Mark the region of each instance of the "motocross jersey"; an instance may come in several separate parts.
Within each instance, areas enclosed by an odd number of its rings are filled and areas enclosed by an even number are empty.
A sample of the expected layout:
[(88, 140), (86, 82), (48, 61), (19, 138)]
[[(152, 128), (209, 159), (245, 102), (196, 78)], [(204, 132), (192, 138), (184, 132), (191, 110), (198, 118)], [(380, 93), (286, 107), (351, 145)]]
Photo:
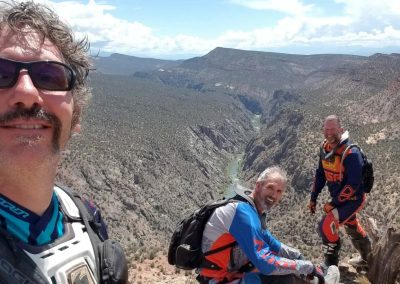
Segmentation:
[(237, 245), (207, 256), (210, 261), (216, 264), (223, 269), (215, 270), (202, 268), (200, 274), (205, 277), (215, 279), (216, 282), (221, 281), (231, 281), (243, 277), (240, 272), (240, 268), (251, 262), (254, 268), (254, 272), (258, 271), (264, 275), (309, 274), (313, 271), (313, 264), (308, 261), (300, 260), (301, 256), (299, 251), (289, 247), (279, 241), (267, 230), (264, 222), (254, 206), (247, 202), (238, 201), (229, 203), (227, 205), (217, 208), (210, 218), (206, 225), (203, 235), (202, 248), (203, 252), (216, 249), (230, 243), (236, 241)]
[(362, 200), (364, 193), (362, 183), (362, 170), (363, 160), (358, 148), (354, 147), (347, 151), (342, 163), (342, 155), (346, 148), (350, 143), (347, 132), (345, 132), (341, 141), (335, 148), (331, 148), (330, 144), (324, 142), (321, 148), (321, 152), (311, 194), (311, 200), (316, 201), (318, 196), (326, 183), (332, 199), (332, 205), (336, 208), (348, 200)]

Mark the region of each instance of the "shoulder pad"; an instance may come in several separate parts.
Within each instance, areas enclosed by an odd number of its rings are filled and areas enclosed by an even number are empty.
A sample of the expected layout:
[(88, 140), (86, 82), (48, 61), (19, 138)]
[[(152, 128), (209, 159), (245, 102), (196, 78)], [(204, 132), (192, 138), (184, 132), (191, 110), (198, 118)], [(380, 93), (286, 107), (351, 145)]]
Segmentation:
[(78, 207), (75, 204), (75, 203), (68, 194), (64, 192), (64, 190), (57, 186), (54, 186), (54, 189), (64, 209), (67, 210), (68, 215), (69, 215), (72, 217), (80, 218), (80, 215)]

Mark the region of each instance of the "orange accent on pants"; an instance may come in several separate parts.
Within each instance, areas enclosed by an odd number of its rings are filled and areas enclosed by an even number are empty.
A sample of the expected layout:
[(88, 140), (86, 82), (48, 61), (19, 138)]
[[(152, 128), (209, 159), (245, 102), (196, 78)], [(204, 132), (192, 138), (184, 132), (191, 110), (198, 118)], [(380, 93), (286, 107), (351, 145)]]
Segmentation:
[[(338, 241), (340, 239), (339, 234), (339, 226), (346, 225), (352, 226), (356, 226), (359, 233), (364, 237), (366, 236), (366, 233), (362, 227), (358, 219), (356, 214), (362, 209), (365, 203), (365, 193), (362, 202), (358, 206), (352, 201), (347, 201), (343, 206), (336, 208), (323, 217), (319, 225), (319, 231), (323, 240), (327, 242), (333, 243)], [(336, 219), (334, 214), (333, 214), (336, 210), (339, 217), (339, 219)]]
[(331, 210), (324, 218), (321, 223), (321, 230), (325, 238), (331, 243), (337, 242), (339, 239), (339, 222), (334, 216)]
[(355, 220), (349, 221), (344, 225), (351, 226), (357, 227), (356, 228), (357, 232), (360, 233), (360, 234), (364, 239), (367, 235), (365, 231), (361, 225), (358, 219), (358, 218), (353, 219)]

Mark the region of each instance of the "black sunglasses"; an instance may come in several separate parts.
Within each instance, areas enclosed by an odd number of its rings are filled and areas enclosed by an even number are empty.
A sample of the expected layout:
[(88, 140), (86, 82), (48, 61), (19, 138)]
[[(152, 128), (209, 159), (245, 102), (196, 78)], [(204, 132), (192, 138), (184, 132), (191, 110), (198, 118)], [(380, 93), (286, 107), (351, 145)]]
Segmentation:
[(54, 91), (70, 91), (74, 86), (76, 77), (74, 71), (68, 66), (60, 62), (54, 61), (44, 61), (22, 62), (1, 58), (0, 59), (0, 89), (11, 88), (18, 80), (21, 69), (26, 69), (31, 79), (34, 86), (39, 89)]

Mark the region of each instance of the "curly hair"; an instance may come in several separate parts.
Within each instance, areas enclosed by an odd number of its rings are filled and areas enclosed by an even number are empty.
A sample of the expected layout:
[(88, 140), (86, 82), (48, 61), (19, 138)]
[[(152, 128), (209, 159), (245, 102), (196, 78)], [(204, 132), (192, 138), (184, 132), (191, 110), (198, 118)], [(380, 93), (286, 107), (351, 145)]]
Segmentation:
[(64, 61), (73, 69), (76, 74), (76, 82), (72, 92), (74, 99), (74, 111), (72, 124), (74, 125), (79, 122), (81, 112), (86, 105), (91, 95), (91, 91), (86, 80), (91, 64), (88, 52), (90, 45), (86, 37), (81, 40), (76, 40), (71, 29), (66, 23), (62, 22), (56, 13), (44, 5), (29, 1), (18, 3), (12, 0), (0, 1), (0, 32), (5, 28), (10, 28), (14, 33), (21, 34), (27, 33), (27, 28), (35, 31), (43, 37), (41, 39), (43, 43), (47, 37), (62, 53)]

